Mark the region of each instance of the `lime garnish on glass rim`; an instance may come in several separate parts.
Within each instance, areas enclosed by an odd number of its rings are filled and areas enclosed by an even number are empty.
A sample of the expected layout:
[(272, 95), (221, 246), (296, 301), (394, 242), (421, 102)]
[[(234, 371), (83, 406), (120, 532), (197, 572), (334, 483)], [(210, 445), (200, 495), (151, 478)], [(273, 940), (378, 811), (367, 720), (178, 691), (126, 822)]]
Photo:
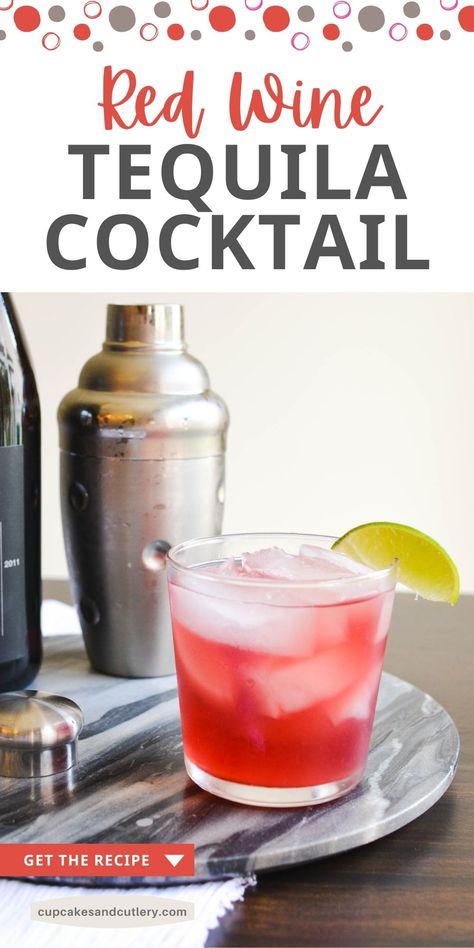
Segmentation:
[(398, 575), (399, 581), (426, 599), (454, 603), (458, 600), (460, 586), (458, 570), (450, 556), (437, 542), (427, 535), (407, 525), (387, 522), (373, 522), (353, 528), (333, 544), (334, 549), (367, 566), (377, 569), (382, 569), (390, 566), (394, 560), (398, 560)]

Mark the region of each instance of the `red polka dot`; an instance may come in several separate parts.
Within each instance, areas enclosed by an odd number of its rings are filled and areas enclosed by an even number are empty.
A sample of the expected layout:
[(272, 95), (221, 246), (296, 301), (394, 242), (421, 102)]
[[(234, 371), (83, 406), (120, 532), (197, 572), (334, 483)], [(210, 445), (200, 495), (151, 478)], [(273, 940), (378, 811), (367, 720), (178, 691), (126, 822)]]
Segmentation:
[(167, 30), (168, 37), (172, 40), (177, 41), (182, 39), (184, 35), (184, 31), (183, 27), (179, 24), (171, 24)]
[(41, 20), (40, 14), (37, 9), (31, 6), (21, 6), (14, 12), (14, 20), (15, 24), (20, 31), (27, 32), (33, 31), (39, 27)]
[(323, 29), (323, 36), (328, 40), (333, 41), (339, 38), (340, 32), (339, 27), (335, 24), (326, 24)]
[(264, 12), (263, 17), (264, 23), (268, 30), (275, 32), (279, 32), (285, 30), (289, 25), (290, 21), (290, 17), (285, 7), (275, 5), (267, 8)]
[(74, 27), (74, 34), (75, 38), (82, 41), (87, 40), (90, 36), (91, 32), (89, 26), (86, 24), (79, 24)]
[(218, 32), (226, 32), (230, 30), (235, 26), (236, 18), (234, 11), (230, 7), (221, 5), (212, 9), (209, 14), (209, 19), (211, 27)]
[(428, 24), (420, 24), (417, 28), (416, 32), (419, 39), (426, 41), (426, 40), (430, 40), (433, 36), (433, 28)]
[(474, 6), (466, 6), (459, 11), (458, 18), (461, 28), (466, 31), (470, 32), (474, 32)]

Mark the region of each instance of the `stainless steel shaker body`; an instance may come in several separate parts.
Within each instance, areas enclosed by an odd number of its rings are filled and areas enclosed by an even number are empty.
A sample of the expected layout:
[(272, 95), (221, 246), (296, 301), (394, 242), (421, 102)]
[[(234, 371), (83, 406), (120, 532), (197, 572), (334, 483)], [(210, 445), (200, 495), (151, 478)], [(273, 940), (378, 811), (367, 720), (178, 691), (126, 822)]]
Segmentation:
[(148, 677), (169, 674), (174, 668), (164, 557), (169, 546), (190, 538), (217, 534), (221, 532), (224, 496), (225, 441), (229, 418), (224, 402), (209, 389), (209, 378), (202, 364), (186, 353), (181, 306), (150, 306), (108, 306), (107, 336), (102, 351), (87, 362), (81, 373), (78, 388), (65, 396), (58, 410), (61, 456), (61, 503), (65, 543), (72, 588), (90, 661), (99, 672), (128, 677)]

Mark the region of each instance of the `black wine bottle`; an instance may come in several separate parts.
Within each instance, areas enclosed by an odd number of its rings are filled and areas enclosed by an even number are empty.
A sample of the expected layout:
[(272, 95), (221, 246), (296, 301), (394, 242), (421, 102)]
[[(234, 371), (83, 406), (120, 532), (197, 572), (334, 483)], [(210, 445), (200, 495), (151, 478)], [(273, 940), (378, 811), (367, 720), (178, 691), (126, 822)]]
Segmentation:
[(0, 294), (0, 692), (25, 688), (32, 680), (41, 663), (40, 607), (41, 603), (40, 508), (40, 409), (35, 379), (19, 323), (9, 294)]

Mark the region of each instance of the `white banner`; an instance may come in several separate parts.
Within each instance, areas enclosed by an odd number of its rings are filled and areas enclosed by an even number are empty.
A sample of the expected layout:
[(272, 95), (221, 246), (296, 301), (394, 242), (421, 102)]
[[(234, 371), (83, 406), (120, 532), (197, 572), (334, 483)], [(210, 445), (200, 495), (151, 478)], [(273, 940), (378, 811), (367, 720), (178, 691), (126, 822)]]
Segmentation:
[(71, 2), (65, 8), (44, 3), (24, 7), (4, 0), (0, 5), (0, 111), (3, 140), (0, 156), (2, 223), (0, 235), (0, 275), (4, 288), (26, 291), (262, 291), (266, 290), (305, 291), (471, 291), (474, 287), (472, 252), (474, 138), (472, 131), (474, 8), (448, 0), (420, 3), (385, 0), (383, 7), (345, 2), (277, 5), (249, 0), (224, 5), (202, 1), (125, 5)]

